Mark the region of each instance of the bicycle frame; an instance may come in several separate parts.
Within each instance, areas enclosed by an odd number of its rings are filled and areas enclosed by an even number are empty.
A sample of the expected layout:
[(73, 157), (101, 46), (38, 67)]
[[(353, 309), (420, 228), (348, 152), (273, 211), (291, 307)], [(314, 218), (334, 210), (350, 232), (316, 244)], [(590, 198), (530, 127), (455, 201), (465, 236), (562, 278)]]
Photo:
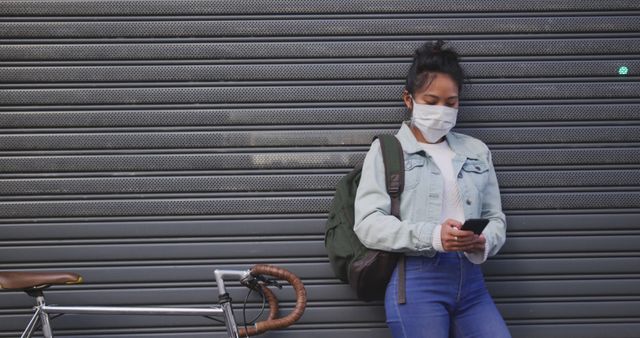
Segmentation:
[(250, 270), (215, 270), (214, 273), (217, 284), (219, 301), (219, 305), (206, 308), (187, 308), (153, 307), (113, 306), (68, 306), (46, 305), (43, 293), (40, 289), (35, 293), (37, 305), (34, 308), (34, 314), (20, 338), (30, 338), (35, 330), (36, 325), (41, 321), (42, 327), (42, 331), (45, 338), (53, 338), (52, 329), (49, 318), (49, 314), (99, 314), (122, 315), (170, 315), (193, 316), (212, 316), (223, 317), (229, 338), (240, 338), (232, 308), (231, 299), (225, 288), (224, 280), (232, 278), (242, 280), (251, 277)]

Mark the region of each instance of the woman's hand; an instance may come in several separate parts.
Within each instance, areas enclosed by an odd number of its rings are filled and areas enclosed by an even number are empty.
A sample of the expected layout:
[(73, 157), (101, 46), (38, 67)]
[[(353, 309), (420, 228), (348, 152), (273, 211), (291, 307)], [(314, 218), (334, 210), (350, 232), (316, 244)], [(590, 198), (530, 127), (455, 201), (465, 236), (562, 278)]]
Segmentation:
[(472, 247), (468, 250), (464, 250), (465, 252), (470, 253), (475, 253), (484, 254), (486, 245), (486, 240), (484, 235), (483, 234), (479, 235), (474, 234), (475, 238), (474, 242), (472, 243)]
[(471, 231), (460, 230), (462, 223), (453, 219), (446, 219), (441, 226), (441, 239), (442, 245), (445, 251), (481, 252), (484, 252), (486, 240), (483, 235), (478, 236)]

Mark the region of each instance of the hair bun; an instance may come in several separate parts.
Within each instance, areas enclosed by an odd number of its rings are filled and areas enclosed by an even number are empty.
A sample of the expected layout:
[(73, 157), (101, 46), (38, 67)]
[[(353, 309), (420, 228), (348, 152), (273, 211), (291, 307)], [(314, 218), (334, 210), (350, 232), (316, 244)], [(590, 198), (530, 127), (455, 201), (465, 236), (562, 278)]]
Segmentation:
[(408, 73), (405, 88), (409, 93), (414, 94), (416, 89), (421, 88), (426, 84), (428, 84), (434, 73), (443, 73), (449, 75), (456, 83), (460, 92), (464, 78), (464, 73), (459, 63), (458, 55), (454, 50), (450, 48), (444, 40), (439, 39), (435, 41), (430, 41), (425, 43), (415, 50), (412, 64)]
[(434, 53), (438, 53), (442, 51), (442, 47), (444, 46), (445, 42), (444, 40), (440, 39), (433, 44), (432, 51)]

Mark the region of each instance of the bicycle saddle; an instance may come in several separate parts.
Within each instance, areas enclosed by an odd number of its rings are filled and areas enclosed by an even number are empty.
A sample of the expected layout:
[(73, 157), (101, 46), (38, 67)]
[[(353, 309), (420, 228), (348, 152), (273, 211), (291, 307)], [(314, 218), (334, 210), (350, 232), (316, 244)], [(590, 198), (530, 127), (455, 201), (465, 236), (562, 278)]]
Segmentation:
[(79, 274), (64, 272), (27, 272), (17, 271), (15, 272), (0, 272), (0, 290), (23, 290), (35, 288), (43, 288), (52, 285), (75, 284), (82, 283), (82, 278)]

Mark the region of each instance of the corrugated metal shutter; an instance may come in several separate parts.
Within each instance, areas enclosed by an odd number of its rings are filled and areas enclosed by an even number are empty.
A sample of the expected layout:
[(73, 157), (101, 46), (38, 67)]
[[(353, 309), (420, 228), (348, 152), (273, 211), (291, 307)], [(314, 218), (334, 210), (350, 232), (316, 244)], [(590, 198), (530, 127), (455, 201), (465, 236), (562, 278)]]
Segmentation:
[[(0, 1), (0, 269), (74, 270), (85, 275), (86, 286), (50, 289), (49, 301), (64, 304), (151, 304), (190, 305), (215, 303), (213, 267), (246, 267), (259, 262), (279, 264), (298, 272), (309, 286), (309, 308), (299, 325), (267, 337), (387, 337), (382, 307), (356, 301), (347, 287), (334, 280), (322, 246), (324, 218), (337, 180), (363, 158), (373, 134), (394, 132), (406, 114), (399, 97), (411, 52), (426, 39), (446, 38), (462, 55), (469, 78), (457, 130), (483, 139), (493, 151), (511, 235), (501, 254), (484, 265), (489, 286), (515, 337), (639, 337), (640, 327), (640, 55), (640, 1), (499, 1), (465, 0), (452, 2), (383, 0), (317, 1), (146, 0)], [(202, 318), (64, 316), (53, 321), (59, 336), (106, 337), (204, 337), (212, 330), (223, 336), (221, 328)], [(26, 323), (31, 299), (18, 293), (0, 293), (0, 337), (14, 337)], [(282, 294), (284, 310), (291, 308), (291, 296)], [(233, 287), (235, 300), (243, 299), (244, 291)]]

